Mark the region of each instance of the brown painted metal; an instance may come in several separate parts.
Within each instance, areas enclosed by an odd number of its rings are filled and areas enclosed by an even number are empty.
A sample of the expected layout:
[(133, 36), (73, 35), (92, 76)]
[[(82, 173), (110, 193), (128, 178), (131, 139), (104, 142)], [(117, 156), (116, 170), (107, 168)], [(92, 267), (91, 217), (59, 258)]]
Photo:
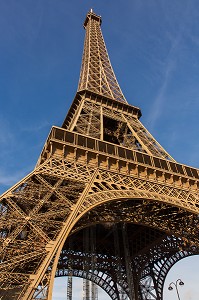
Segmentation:
[(101, 17), (96, 15), (92, 12), (89, 12), (86, 17), (84, 24), (84, 28), (86, 29), (86, 33), (84, 47), (81, 71), (78, 89), (78, 91), (84, 90), (88, 90), (104, 96), (110, 98), (114, 99), (119, 101), (126, 102), (125, 98), (119, 86), (112, 68), (108, 55), (105, 44), (100, 27), (101, 23)]
[[(122, 300), (127, 299), (162, 299), (163, 284), (167, 273), (174, 263), (186, 256), (199, 253), (199, 224), (198, 220), (199, 210), (198, 192), (199, 182), (199, 170), (178, 163), (165, 151), (140, 122), (141, 113), (139, 108), (127, 104), (114, 75), (100, 29), (101, 18), (89, 11), (84, 24), (86, 33), (80, 80), (77, 93), (62, 127), (52, 127), (35, 169), (28, 175), (1, 196), (0, 202), (0, 299), (6, 300), (52, 299), (52, 292), (54, 277), (72, 274), (92, 281), (106, 290), (112, 299)], [(85, 248), (85, 232), (89, 228), (95, 228), (95, 248), (92, 243)]]

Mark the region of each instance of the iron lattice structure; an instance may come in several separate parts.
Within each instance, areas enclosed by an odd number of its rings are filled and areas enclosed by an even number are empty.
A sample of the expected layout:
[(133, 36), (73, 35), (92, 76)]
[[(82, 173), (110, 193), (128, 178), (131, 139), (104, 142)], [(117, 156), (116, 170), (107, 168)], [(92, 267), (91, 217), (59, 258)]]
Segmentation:
[(114, 300), (135, 300), (162, 299), (164, 280), (171, 267), (179, 260), (189, 255), (198, 254), (199, 244), (199, 203), (198, 198), (199, 170), (177, 163), (157, 142), (140, 122), (141, 113), (139, 108), (129, 105), (123, 95), (113, 72), (100, 28), (101, 18), (91, 11), (87, 15), (84, 25), (86, 33), (79, 88), (62, 127), (52, 127), (37, 164), (33, 171), (0, 197), (0, 299), (6, 300), (52, 299), (52, 289), (55, 276), (75, 276), (90, 280), (103, 288)]

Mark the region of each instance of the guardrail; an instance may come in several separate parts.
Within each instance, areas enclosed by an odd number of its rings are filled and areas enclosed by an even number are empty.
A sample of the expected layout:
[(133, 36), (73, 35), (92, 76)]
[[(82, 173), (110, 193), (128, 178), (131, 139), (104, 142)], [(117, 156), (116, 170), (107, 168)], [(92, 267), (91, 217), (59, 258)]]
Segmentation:
[(121, 146), (122, 145), (117, 145), (97, 139), (66, 130), (62, 128), (56, 127), (52, 127), (51, 131), (41, 155), (41, 158), (44, 153), (50, 141), (57, 141), (75, 146), (77, 146), (108, 155), (118, 158), (130, 160), (135, 163), (146, 165), (153, 167), (160, 170), (175, 173), (179, 176), (179, 175), (191, 177), (191, 179), (199, 180), (199, 170), (188, 166), (157, 157), (146, 154), (145, 153), (129, 149)]

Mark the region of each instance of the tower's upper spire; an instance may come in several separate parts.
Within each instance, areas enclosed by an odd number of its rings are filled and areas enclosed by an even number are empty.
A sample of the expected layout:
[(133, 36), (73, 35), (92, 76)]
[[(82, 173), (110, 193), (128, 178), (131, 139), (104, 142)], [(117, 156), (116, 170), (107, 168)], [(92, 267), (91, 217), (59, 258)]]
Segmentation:
[(89, 90), (101, 95), (123, 102), (127, 102), (121, 90), (117, 81), (110, 62), (105, 44), (100, 27), (101, 23), (101, 17), (95, 14), (91, 8), (87, 15), (84, 23), (84, 27), (86, 30), (81, 70), (78, 91), (83, 90)]

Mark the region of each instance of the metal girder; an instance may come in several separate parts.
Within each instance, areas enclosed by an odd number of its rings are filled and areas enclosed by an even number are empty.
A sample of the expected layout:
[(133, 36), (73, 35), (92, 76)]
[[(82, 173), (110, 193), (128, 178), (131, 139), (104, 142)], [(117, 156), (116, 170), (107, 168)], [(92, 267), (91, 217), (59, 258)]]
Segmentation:
[[(199, 248), (185, 244), (183, 240), (174, 236), (167, 236), (159, 231), (142, 226), (137, 226), (127, 223), (125, 232), (128, 237), (128, 256), (126, 253), (126, 242), (122, 242), (124, 234), (124, 223), (100, 223), (90, 227), (93, 231), (94, 227), (96, 231), (97, 246), (95, 252), (90, 251), (86, 252), (84, 250), (85, 236), (84, 232), (89, 228), (83, 228), (72, 234), (66, 242), (62, 250), (57, 267), (56, 276), (64, 276), (68, 275), (68, 260), (73, 261), (73, 275), (79, 277), (83, 277), (95, 282), (105, 290), (109, 294), (112, 299), (130, 299), (132, 296), (132, 282), (134, 286), (133, 289), (136, 294), (133, 299), (151, 299), (158, 300), (162, 299), (163, 286), (165, 278), (171, 266), (181, 259), (190, 255), (198, 254)], [(96, 262), (95, 269), (92, 269), (92, 258), (95, 257)], [(69, 244), (72, 239), (74, 247), (69, 249)], [(131, 266), (132, 275), (129, 277), (129, 266)], [(87, 272), (84, 267), (85, 261), (87, 265)], [(110, 247), (113, 243), (115, 247)], [(128, 260), (129, 265), (125, 264)], [(131, 282), (128, 279), (132, 277)]]
[[(198, 246), (198, 212), (196, 190), (183, 189), (172, 184), (168, 185), (142, 177), (127, 175), (119, 171), (117, 165), (115, 171), (111, 171), (106, 168), (93, 168), (84, 160), (80, 161), (74, 157), (70, 159), (64, 156), (52, 153), (50, 158), (36, 168), (32, 175), (24, 179), (16, 186), (3, 195), (1, 205), (1, 225), (2, 255), (0, 267), (4, 272), (1, 277), (2, 292), (6, 289), (12, 290), (14, 299), (30, 299), (22, 295), (26, 292), (33, 297), (35, 289), (42, 285), (42, 281), (47, 269), (51, 272), (50, 264), (53, 263), (53, 256), (58, 254), (58, 248), (65, 239), (77, 221), (85, 219), (90, 225), (92, 211), (105, 205), (100, 221), (115, 222), (122, 221), (125, 217), (126, 221), (141, 224), (180, 236), (187, 243)], [(20, 278), (21, 283), (17, 288), (14, 286), (10, 287), (10, 277)], [(40, 272), (40, 276), (30, 275)], [(117, 216), (118, 209), (122, 214)], [(30, 286), (33, 281), (35, 285)]]
[(79, 83), (78, 90), (89, 90), (94, 92), (114, 99), (119, 101), (126, 102), (126, 100), (121, 90), (117, 81), (110, 62), (100, 27), (101, 23), (101, 18), (92, 12), (88, 12), (84, 25), (86, 32), (81, 70)]
[[(139, 121), (141, 114), (140, 109), (127, 103), (118, 84), (111, 66), (100, 28), (101, 18), (92, 12), (89, 12), (84, 23), (86, 34), (80, 79), (78, 91), (62, 127), (53, 127), (45, 144), (35, 169), (18, 183), (12, 187), (0, 197), (0, 299), (5, 300), (25, 300), (42, 299), (51, 300), (54, 277), (72, 274), (92, 281), (103, 288), (114, 300), (124, 300), (131, 299), (140, 300), (149, 299), (162, 300), (162, 290), (166, 275), (173, 264), (184, 257), (198, 253), (199, 245), (199, 170), (176, 162), (159, 144)], [(84, 247), (81, 235), (86, 229), (91, 230), (96, 226), (91, 243)], [(71, 281), (68, 295), (71, 299)], [(72, 249), (68, 243), (72, 240)]]
[[(118, 110), (118, 107), (113, 100), (106, 98), (103, 99), (95, 97), (93, 93), (86, 92), (81, 95), (81, 100), (79, 99), (80, 95), (75, 96), (78, 100), (74, 101), (74, 107), (71, 108), (71, 117), (67, 116), (65, 121), (63, 127), (74, 131), (86, 136), (88, 136), (106, 141), (145, 153), (173, 161), (175, 161), (155, 139), (147, 130), (139, 120), (139, 110), (136, 108), (128, 109), (126, 105), (120, 104)], [(106, 102), (108, 102), (108, 108)]]

